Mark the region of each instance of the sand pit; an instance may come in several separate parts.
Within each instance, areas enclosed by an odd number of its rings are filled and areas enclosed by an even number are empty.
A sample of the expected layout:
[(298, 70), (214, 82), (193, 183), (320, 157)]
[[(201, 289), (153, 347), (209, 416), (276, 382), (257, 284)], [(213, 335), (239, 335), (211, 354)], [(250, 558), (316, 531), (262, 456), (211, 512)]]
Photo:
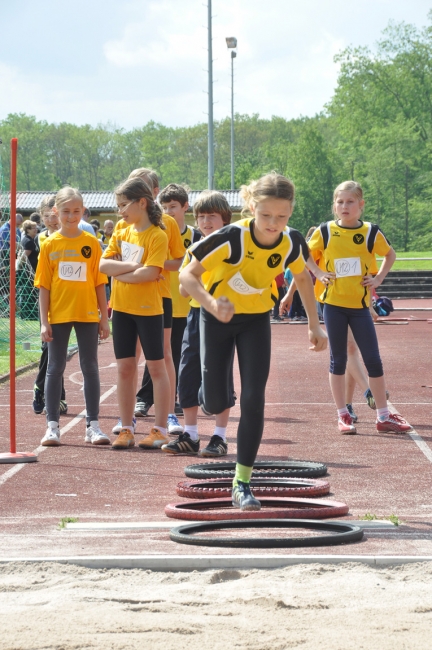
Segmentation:
[(182, 650), (215, 650), (233, 648), (244, 650), (283, 650), (287, 648), (346, 650), (356, 648), (387, 650), (412, 649), (421, 650), (432, 647), (432, 563), (416, 563), (383, 568), (373, 568), (358, 564), (330, 565), (298, 565), (276, 570), (225, 570), (184, 573), (160, 573), (143, 570), (100, 570), (50, 563), (12, 563), (0, 566), (0, 648), (5, 650), (80, 649), (84, 648), (123, 649), (160, 648)]

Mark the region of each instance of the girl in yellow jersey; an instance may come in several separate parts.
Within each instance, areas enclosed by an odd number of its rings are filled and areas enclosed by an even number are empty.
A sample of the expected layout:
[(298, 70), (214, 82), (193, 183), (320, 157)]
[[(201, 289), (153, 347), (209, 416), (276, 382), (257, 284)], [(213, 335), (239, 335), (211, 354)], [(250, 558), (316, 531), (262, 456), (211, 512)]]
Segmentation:
[(114, 449), (126, 449), (135, 444), (133, 420), (137, 371), (136, 346), (139, 337), (153, 382), (155, 395), (155, 425), (148, 436), (138, 444), (143, 448), (158, 448), (169, 440), (165, 432), (170, 401), (170, 386), (164, 359), (163, 314), (162, 298), (159, 278), (167, 257), (168, 243), (160, 207), (154, 202), (151, 189), (141, 178), (130, 178), (119, 186), (115, 191), (118, 208), (126, 227), (115, 231), (101, 261), (101, 270), (113, 278), (111, 299), (114, 351), (117, 361), (118, 378), (117, 388), (121, 425), (118, 438), (113, 444)]
[[(347, 334), (349, 326), (359, 348), (369, 376), (369, 385), (377, 406), (377, 418), (376, 427), (379, 432), (389, 432), (404, 433), (412, 428), (402, 417), (389, 413), (386, 397), (385, 382), (375, 329), (369, 309), (370, 289), (378, 287), (387, 275), (397, 255), (378, 226), (361, 219), (364, 204), (362, 188), (356, 181), (346, 181), (335, 189), (333, 208), (335, 220), (324, 223), (316, 229), (309, 241), (309, 248), (316, 259), (321, 257), (327, 271), (334, 272), (336, 276), (334, 282), (324, 288), (319, 298), (324, 304), (324, 318), (329, 338), (331, 358), (330, 367), (330, 385), (338, 412), (338, 429), (345, 434), (356, 434), (356, 429), (345, 403), (345, 374), (347, 359)], [(373, 276), (376, 254), (384, 256), (384, 260), (377, 274)]]
[[(294, 186), (289, 180), (274, 172), (242, 188), (246, 209), (252, 215), (210, 235), (194, 246), (192, 253), (194, 258), (180, 274), (181, 285), (201, 306), (201, 357), (202, 379), (200, 402), (206, 412), (219, 414), (231, 405), (227, 403), (230, 370), (235, 348), (237, 352), (241, 378), (241, 413), (237, 437), (237, 462), (233, 488), (233, 504), (243, 510), (259, 510), (261, 504), (250, 491), (250, 479), (263, 432), (264, 418), (265, 388), (270, 366), (270, 322), (269, 313), (274, 304), (272, 297), (272, 282), (288, 266), (294, 274), (309, 320), (309, 337), (314, 351), (325, 349), (327, 337), (319, 325), (311, 278), (306, 268), (303, 254), (306, 244), (301, 233), (286, 226), (294, 208)], [(205, 271), (208, 275), (205, 290), (199, 279)]]
[(99, 271), (101, 248), (95, 237), (78, 229), (84, 211), (82, 195), (75, 188), (65, 187), (56, 194), (54, 209), (59, 217), (61, 228), (42, 243), (34, 285), (39, 287), (41, 330), (42, 341), (48, 343), (48, 365), (45, 384), (45, 403), (48, 426), (46, 433), (41, 442), (42, 446), (56, 446), (60, 444), (59, 418), (59, 408), (62, 386), (62, 379), (66, 364), (68, 341), (73, 326), (77, 337), (81, 370), (83, 374), (87, 424), (85, 441), (96, 445), (109, 444), (110, 440), (100, 429), (98, 423), (100, 388), (97, 354), (99, 336), (106, 339), (109, 335), (109, 327), (105, 291), (106, 276)]

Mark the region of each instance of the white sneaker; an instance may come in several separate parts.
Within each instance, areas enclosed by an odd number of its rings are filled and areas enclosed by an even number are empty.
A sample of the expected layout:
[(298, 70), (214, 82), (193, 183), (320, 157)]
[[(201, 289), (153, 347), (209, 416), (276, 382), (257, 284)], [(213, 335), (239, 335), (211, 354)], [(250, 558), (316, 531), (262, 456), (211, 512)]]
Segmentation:
[(183, 428), (180, 424), (176, 415), (174, 414), (169, 414), (167, 420), (167, 430), (168, 434), (172, 435), (180, 434), (178, 433), (183, 433)]
[(106, 445), (111, 444), (109, 437), (104, 433), (100, 429), (98, 421), (91, 421), (86, 430), (85, 441), (86, 443), (90, 443), (94, 445)]
[[(112, 432), (113, 434), (118, 435), (123, 427), (122, 428), (122, 423), (120, 418), (118, 418), (118, 420), (117, 424), (113, 427)], [(136, 419), (134, 416), (132, 423), (133, 429), (133, 433), (135, 433), (136, 427)]]
[(58, 422), (50, 421), (48, 423), (48, 427), (44, 436), (41, 441), (42, 446), (60, 446), (60, 433), (59, 426)]

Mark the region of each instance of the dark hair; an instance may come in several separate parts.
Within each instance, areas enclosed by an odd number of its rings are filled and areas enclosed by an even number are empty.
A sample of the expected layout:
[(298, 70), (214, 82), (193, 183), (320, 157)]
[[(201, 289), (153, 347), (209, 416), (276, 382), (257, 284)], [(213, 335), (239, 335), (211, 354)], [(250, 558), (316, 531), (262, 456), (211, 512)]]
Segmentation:
[(91, 211), (86, 207), (84, 207), (83, 216), (84, 221), (87, 217), (87, 220), (91, 215)]
[(168, 203), (172, 201), (178, 201), (183, 208), (188, 201), (188, 194), (185, 188), (181, 185), (171, 183), (161, 191), (158, 197), (160, 203)]
[(29, 220), (35, 223), (40, 224), (41, 219), (41, 215), (37, 212), (35, 212), (30, 215)]
[(227, 200), (222, 193), (214, 190), (204, 190), (199, 196), (193, 206), (193, 213), (196, 220), (198, 215), (203, 213), (207, 214), (214, 213), (220, 214), (225, 225), (231, 223), (232, 212)]
[(96, 226), (97, 226), (98, 230), (100, 228), (100, 224), (99, 220), (96, 219), (92, 219), (90, 223), (91, 225)]
[(131, 201), (139, 201), (141, 198), (145, 198), (147, 202), (147, 211), (150, 221), (153, 225), (158, 226), (165, 231), (165, 226), (162, 221), (162, 211), (159, 205), (154, 201), (151, 188), (139, 177), (129, 178), (118, 186), (115, 191), (116, 196), (124, 196)]

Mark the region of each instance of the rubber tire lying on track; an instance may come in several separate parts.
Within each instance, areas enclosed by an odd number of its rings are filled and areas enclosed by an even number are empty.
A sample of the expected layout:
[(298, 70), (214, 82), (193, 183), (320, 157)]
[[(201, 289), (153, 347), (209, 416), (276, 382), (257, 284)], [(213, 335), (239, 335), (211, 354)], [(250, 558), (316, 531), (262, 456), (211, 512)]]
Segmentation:
[[(258, 478), (251, 480), (251, 486), (256, 497), (307, 497), (323, 496), (328, 494), (330, 490), (330, 485), (328, 481), (316, 479), (292, 479), (286, 478), (272, 479)], [(192, 499), (203, 499), (222, 498), (231, 496), (232, 486), (232, 481), (228, 479), (223, 478), (221, 479), (211, 479), (199, 481), (183, 481), (178, 484), (176, 490), (177, 494), (182, 497)]]
[[(240, 511), (232, 505), (231, 498), (223, 499), (196, 500), (173, 504), (168, 504), (165, 508), (165, 514), (169, 517), (180, 519), (208, 521), (209, 520), (271, 519), (277, 518), (284, 519), (320, 519), (343, 516), (348, 513), (349, 508), (345, 503), (329, 500), (300, 499), (288, 498), (261, 498), (262, 509), (258, 511)], [(219, 508), (232, 508), (232, 512), (214, 512)]]
[[(249, 520), (209, 522), (190, 524), (171, 529), (170, 534), (170, 539), (178, 543), (202, 546), (248, 548), (291, 548), (325, 546), (335, 545), (356, 542), (361, 540), (364, 533), (360, 527), (348, 523), (332, 522), (323, 522), (311, 520), (274, 519), (268, 520)], [(224, 529), (238, 529), (241, 528), (304, 528), (310, 530), (320, 530), (333, 532), (337, 534), (311, 537), (281, 538), (242, 538), (220, 537), (194, 537), (193, 534), (208, 531)]]
[[(255, 462), (252, 474), (252, 478), (302, 477), (318, 478), (327, 474), (327, 466), (322, 463), (298, 460), (278, 461), (264, 461)], [(205, 478), (234, 478), (236, 462), (207, 462), (205, 463), (199, 463), (186, 466), (184, 471), (187, 477), (200, 479)]]

